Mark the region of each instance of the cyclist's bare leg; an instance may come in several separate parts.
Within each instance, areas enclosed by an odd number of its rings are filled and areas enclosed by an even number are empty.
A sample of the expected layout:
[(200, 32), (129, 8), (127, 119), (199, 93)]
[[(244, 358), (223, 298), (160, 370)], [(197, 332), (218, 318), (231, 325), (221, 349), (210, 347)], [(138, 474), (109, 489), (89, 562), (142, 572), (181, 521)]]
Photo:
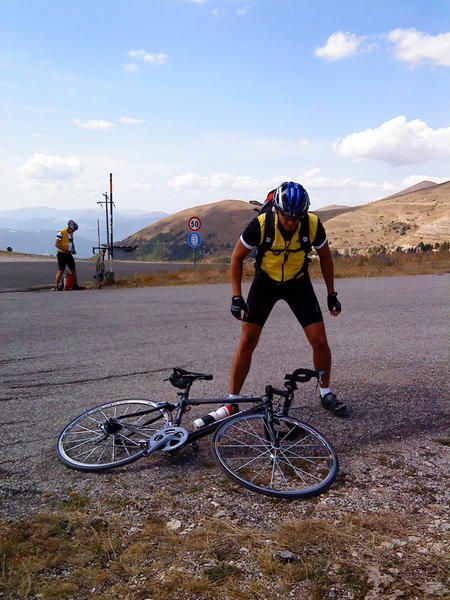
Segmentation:
[(240, 393), (251, 366), (252, 355), (258, 343), (262, 329), (260, 326), (252, 323), (243, 322), (241, 337), (237, 348), (233, 358), (230, 381), (230, 393), (236, 395)]
[(313, 350), (313, 362), (315, 370), (322, 370), (325, 374), (320, 387), (328, 388), (330, 382), (331, 360), (331, 351), (329, 347), (323, 322), (320, 322), (309, 325), (303, 329), (309, 342)]
[(56, 275), (55, 278), (54, 284), (56, 288), (58, 286), (60, 282), (64, 272), (64, 270), (58, 270)]

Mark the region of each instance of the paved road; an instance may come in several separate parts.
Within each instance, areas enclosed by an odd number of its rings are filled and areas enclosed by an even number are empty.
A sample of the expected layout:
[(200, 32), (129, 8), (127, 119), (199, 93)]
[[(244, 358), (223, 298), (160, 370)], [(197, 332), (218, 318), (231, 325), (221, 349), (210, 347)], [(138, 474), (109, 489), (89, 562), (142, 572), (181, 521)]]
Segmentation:
[[(195, 396), (226, 394), (230, 361), (241, 327), (229, 314), (229, 286), (223, 285), (89, 291), (73, 294), (29, 293), (0, 295), (0, 327), (2, 342), (0, 352), (0, 468), (3, 473), (2, 488), (10, 510), (19, 514), (48, 502), (48, 489), (61, 498), (70, 488), (93, 495), (113, 480), (74, 472), (62, 466), (55, 458), (54, 444), (61, 428), (82, 410), (108, 400), (129, 397), (149, 397), (156, 400), (175, 399), (174, 389), (164, 380), (174, 365), (215, 374), (215, 380), (194, 385)], [(327, 329), (334, 356), (334, 383), (336, 391), (352, 408), (352, 418), (344, 422), (329, 416), (308, 393), (297, 401), (308, 418), (334, 442), (345, 466), (355, 448), (390, 442), (423, 432), (440, 432), (448, 422), (448, 368), (449, 342), (446, 330), (450, 276), (430, 276), (340, 280), (337, 285), (344, 311), (338, 319), (326, 318)], [(310, 366), (310, 353), (300, 329), (296, 327), (286, 304), (277, 304), (262, 336), (244, 393), (261, 392), (267, 382), (281, 384), (284, 373), (300, 366)], [(159, 476), (141, 461), (140, 466), (120, 471), (121, 485), (144, 493), (150, 477)], [(324, 284), (314, 283), (323, 308), (325, 296)], [(196, 478), (202, 467), (195, 464), (190, 477)], [(178, 476), (187, 476), (181, 464)], [(196, 416), (193, 410), (187, 421)]]
[[(52, 284), (55, 277), (57, 266), (56, 259), (45, 261), (29, 261), (0, 262), (0, 291), (15, 289), (24, 289)], [(114, 272), (119, 276), (130, 276), (136, 274), (140, 275), (158, 272), (169, 272), (192, 267), (192, 263), (153, 263), (116, 261), (114, 264)], [(92, 282), (95, 271), (95, 263), (88, 261), (77, 261), (77, 268), (81, 282)], [(202, 268), (206, 265), (198, 265), (198, 268)]]

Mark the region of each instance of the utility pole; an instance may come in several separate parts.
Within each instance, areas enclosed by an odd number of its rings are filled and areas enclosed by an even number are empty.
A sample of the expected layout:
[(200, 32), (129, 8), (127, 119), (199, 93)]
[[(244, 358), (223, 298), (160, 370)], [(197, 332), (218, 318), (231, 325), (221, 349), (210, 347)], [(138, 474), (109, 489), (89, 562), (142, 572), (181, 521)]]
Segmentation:
[[(109, 196), (110, 202), (110, 237), (111, 235), (110, 241), (110, 245), (111, 249), (110, 254), (111, 260), (112, 262), (113, 256), (113, 200), (112, 179), (112, 173), (110, 173), (110, 192)], [(112, 269), (112, 264), (111, 266), (111, 271)]]
[(109, 198), (107, 193), (103, 193), (102, 195), (105, 199), (104, 201), (98, 202), (96, 203), (101, 205), (105, 204), (106, 220), (106, 229), (107, 239), (106, 243), (107, 249), (107, 256), (109, 261), (111, 259), (110, 240), (109, 219)]
[[(104, 201), (97, 202), (98, 205), (105, 206), (106, 224), (106, 236), (107, 240), (106, 245), (106, 253), (109, 266), (109, 271), (105, 275), (109, 281), (114, 281), (114, 276), (112, 264), (113, 260), (113, 212), (112, 183), (112, 174), (110, 174), (110, 191), (109, 196), (107, 192), (103, 193)], [(100, 247), (98, 251), (102, 251)]]

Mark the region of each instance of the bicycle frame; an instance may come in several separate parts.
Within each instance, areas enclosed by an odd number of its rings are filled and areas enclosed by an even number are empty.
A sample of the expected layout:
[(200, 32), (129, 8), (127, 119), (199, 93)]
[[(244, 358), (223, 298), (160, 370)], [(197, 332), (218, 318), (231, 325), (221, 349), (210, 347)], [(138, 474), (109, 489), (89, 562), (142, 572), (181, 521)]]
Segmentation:
[[(273, 435), (272, 424), (274, 416), (273, 403), (273, 396), (276, 395), (285, 398), (282, 413), (285, 417), (288, 413), (293, 400), (295, 387), (291, 389), (284, 390), (280, 390), (268, 385), (264, 395), (244, 397), (238, 399), (239, 404), (256, 404), (255, 406), (239, 412), (240, 415), (249, 415), (261, 412), (265, 412), (267, 416), (268, 426), (271, 436)], [(119, 420), (124, 420), (141, 416), (165, 409), (176, 412), (173, 425), (177, 427), (181, 426), (181, 424), (184, 414), (189, 411), (191, 406), (213, 405), (218, 404), (229, 404), (233, 402), (227, 397), (199, 399), (193, 399), (189, 398), (189, 392), (192, 384), (189, 384), (184, 392), (178, 392), (180, 399), (178, 403), (174, 404), (167, 402), (158, 403), (156, 407), (148, 410), (131, 413), (119, 418)], [(185, 443), (192, 443), (199, 439), (212, 433), (220, 426), (224, 423), (234, 418), (237, 414), (235, 413), (227, 417), (201, 427), (188, 433), (188, 437)], [(157, 419), (151, 419), (144, 422), (140, 427), (152, 424)], [(134, 429), (131, 425), (129, 429)]]

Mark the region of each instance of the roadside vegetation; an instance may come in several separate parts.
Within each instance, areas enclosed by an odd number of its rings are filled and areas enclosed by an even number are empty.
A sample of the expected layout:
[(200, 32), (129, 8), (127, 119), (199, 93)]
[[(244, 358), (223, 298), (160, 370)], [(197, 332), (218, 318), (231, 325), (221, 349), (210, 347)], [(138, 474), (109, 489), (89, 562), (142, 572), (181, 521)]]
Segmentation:
[[(146, 522), (138, 524), (124, 514), (91, 512), (87, 500), (72, 493), (59, 511), (30, 517), (19, 522), (3, 523), (0, 538), (1, 565), (0, 598), (74, 599), (138, 599), (153, 598), (260, 600), (268, 598), (307, 598), (319, 600), (325, 597), (362, 599), (391, 598), (438, 598), (445, 589), (444, 546), (436, 540), (425, 550), (419, 543), (421, 530), (425, 525), (418, 516), (411, 524), (410, 516), (396, 513), (341, 513), (330, 506), (328, 518), (292, 518), (269, 528), (243, 527), (224, 519), (205, 519), (195, 527), (186, 527), (176, 520), (167, 522), (151, 516)], [(110, 508), (105, 498), (104, 509)]]
[[(436, 252), (406, 253), (400, 251), (391, 253), (380, 252), (367, 255), (341, 255), (335, 254), (334, 259), (336, 278), (370, 277), (433, 274), (442, 274), (450, 272), (450, 253), (447, 249)], [(169, 273), (155, 273), (151, 275), (137, 275), (125, 278), (118, 277), (113, 287), (141, 287), (219, 283), (226, 283), (230, 281), (229, 266), (200, 263), (197, 268), (187, 268)], [(254, 274), (253, 259), (245, 262), (244, 281), (250, 281)], [(321, 278), (319, 262), (317, 258), (313, 258), (310, 268), (311, 278)]]

